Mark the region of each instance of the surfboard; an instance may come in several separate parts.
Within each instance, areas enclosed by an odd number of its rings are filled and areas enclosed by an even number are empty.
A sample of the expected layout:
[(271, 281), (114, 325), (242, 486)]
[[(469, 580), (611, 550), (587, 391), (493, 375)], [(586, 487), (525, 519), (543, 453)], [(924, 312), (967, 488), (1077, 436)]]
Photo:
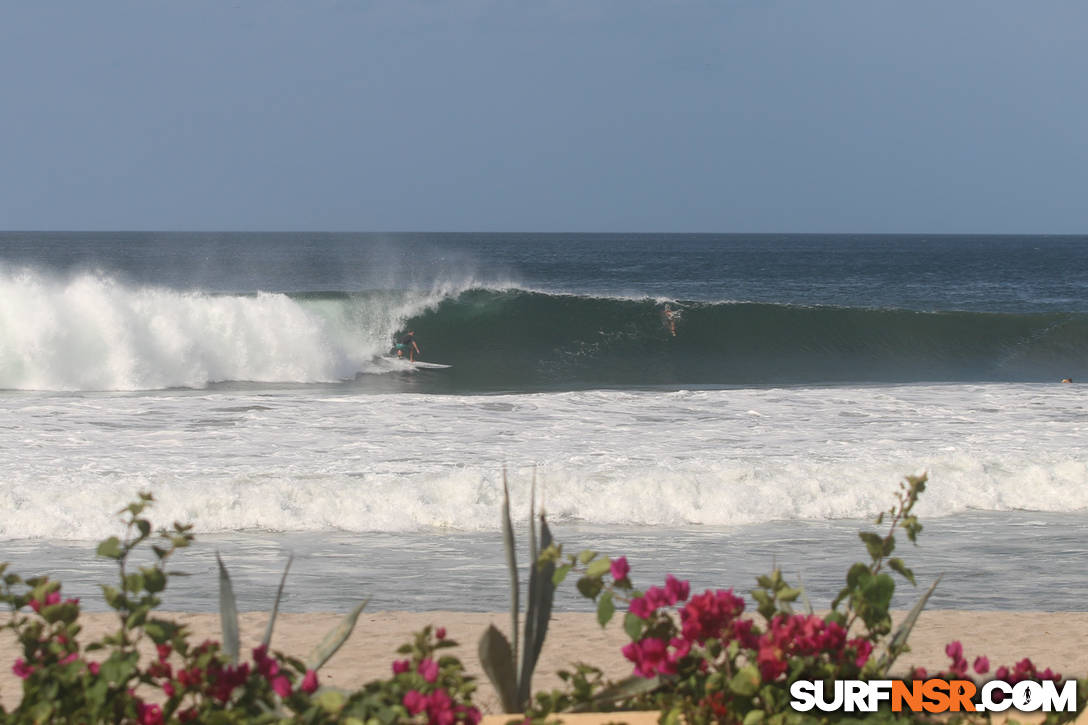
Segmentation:
[(427, 369), (447, 369), (453, 366), (445, 364), (422, 361), (417, 361), (411, 362), (406, 358), (399, 358), (392, 356), (384, 356), (378, 359), (384, 364), (389, 366), (394, 370), (407, 370), (412, 368)]

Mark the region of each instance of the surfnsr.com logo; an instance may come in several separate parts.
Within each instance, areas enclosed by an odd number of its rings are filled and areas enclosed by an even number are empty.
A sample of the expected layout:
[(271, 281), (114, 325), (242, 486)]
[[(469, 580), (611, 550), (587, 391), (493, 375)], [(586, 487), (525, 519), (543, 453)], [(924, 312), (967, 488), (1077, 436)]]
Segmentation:
[(1012, 683), (999, 680), (990, 681), (980, 687), (970, 680), (949, 680), (933, 678), (924, 680), (836, 680), (828, 693), (824, 681), (798, 680), (790, 686), (791, 707), (798, 712), (808, 712), (815, 709), (825, 712), (850, 712), (869, 713), (878, 711), (885, 702), (893, 712), (907, 711), (933, 713), (956, 712), (1002, 712), (1012, 708), (1022, 712), (1076, 712), (1077, 683), (1074, 679), (1061, 683), (1045, 680), (1041, 682), (1023, 681)]

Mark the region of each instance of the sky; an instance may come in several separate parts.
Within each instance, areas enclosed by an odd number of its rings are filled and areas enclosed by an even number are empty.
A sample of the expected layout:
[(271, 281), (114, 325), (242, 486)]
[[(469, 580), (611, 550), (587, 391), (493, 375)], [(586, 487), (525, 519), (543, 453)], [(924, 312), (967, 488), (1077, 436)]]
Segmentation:
[(1088, 4), (1078, 0), (656, 0), (40, 0), (0, 0), (0, 230), (137, 230), (669, 232), (1088, 233), (1088, 45)]

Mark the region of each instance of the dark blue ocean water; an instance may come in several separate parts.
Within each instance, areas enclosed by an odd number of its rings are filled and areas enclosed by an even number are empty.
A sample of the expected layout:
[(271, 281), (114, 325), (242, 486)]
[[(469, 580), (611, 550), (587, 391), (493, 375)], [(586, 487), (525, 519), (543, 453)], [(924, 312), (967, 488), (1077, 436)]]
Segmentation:
[(656, 297), (712, 302), (731, 301), (932, 311), (966, 310), (996, 312), (1088, 312), (1088, 236), (853, 235), (611, 234), (490, 234), (164, 233), (0, 232), (0, 263), (26, 265), (61, 272), (96, 268), (136, 283), (221, 292), (278, 291), (282, 292), (357, 291), (395, 287), (426, 289), (438, 282), (474, 278), (482, 284), (512, 282), (530, 289), (590, 295)]
[[(9, 312), (0, 343), (13, 352), (0, 360), (0, 389), (151, 389), (228, 383), (308, 384), (347, 381), (384, 392), (481, 392), (660, 386), (708, 386), (896, 382), (1039, 382), (1088, 376), (1088, 237), (734, 235), (353, 234), (255, 234), (57, 233), (0, 233), (0, 296)], [(373, 365), (408, 329), (415, 329), (427, 360), (454, 366), (447, 374), (398, 382)], [(48, 329), (50, 349), (20, 355), (17, 337), (42, 337), (23, 328)], [(78, 356), (86, 362), (79, 376), (59, 368), (57, 356)], [(206, 337), (207, 326), (230, 316), (230, 329)], [(129, 371), (116, 369), (116, 358), (134, 359)], [(675, 328), (665, 319), (665, 304), (675, 316)], [(96, 343), (71, 342), (89, 334)]]

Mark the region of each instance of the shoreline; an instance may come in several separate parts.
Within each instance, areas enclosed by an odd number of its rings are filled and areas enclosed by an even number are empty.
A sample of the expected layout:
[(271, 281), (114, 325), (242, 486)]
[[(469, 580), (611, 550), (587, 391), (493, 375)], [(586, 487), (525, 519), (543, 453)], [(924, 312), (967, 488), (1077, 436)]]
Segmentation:
[[(902, 656), (892, 672), (904, 673), (910, 665), (924, 666), (933, 673), (949, 665), (943, 647), (955, 638), (962, 642), (968, 661), (985, 654), (994, 669), (1026, 657), (1067, 677), (1088, 675), (1088, 649), (1081, 644), (1088, 631), (1088, 612), (930, 610), (922, 613), (910, 639), (912, 651)], [(477, 704), (484, 713), (500, 713), (497, 697), (482, 672), (476, 652), (478, 639), (489, 623), (507, 633), (510, 622), (509, 612), (399, 611), (362, 612), (351, 637), (319, 673), (320, 684), (352, 689), (390, 674), (397, 647), (409, 640), (413, 632), (429, 624), (446, 627), (449, 637), (460, 644), (448, 652), (461, 659), (469, 673), (478, 676)], [(619, 615), (603, 631), (591, 612), (561, 612), (553, 614), (546, 642), (533, 681), (533, 691), (555, 688), (562, 684), (555, 672), (581, 660), (600, 667), (608, 677), (617, 679), (631, 674), (631, 667), (619, 650), (627, 641)], [(342, 613), (281, 613), (276, 622), (271, 648), (302, 658), (342, 619)], [(11, 634), (0, 637), (0, 702), (9, 709), (18, 703), (21, 693), (20, 680), (12, 673), (11, 664), (19, 654)], [(192, 642), (221, 638), (218, 614), (160, 612), (190, 626)], [(267, 612), (246, 612), (239, 615), (243, 657), (260, 641), (267, 623)], [(115, 614), (96, 612), (81, 615), (84, 627), (81, 640), (85, 643), (110, 630), (117, 623)], [(897, 622), (906, 614), (901, 611), (893, 613)]]

